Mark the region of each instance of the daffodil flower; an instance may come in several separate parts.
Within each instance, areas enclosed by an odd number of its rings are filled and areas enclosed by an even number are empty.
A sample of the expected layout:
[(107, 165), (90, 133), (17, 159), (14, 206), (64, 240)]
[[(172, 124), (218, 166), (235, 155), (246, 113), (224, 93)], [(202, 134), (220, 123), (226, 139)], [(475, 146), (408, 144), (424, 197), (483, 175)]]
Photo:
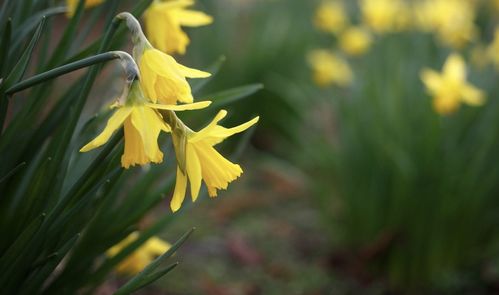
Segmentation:
[(466, 66), (465, 62), (461, 56), (457, 54), (452, 54), (447, 59), (443, 67), (442, 74), (430, 69), (424, 69), (421, 73), (421, 78), (427, 89), (430, 95), (434, 97), (433, 105), (435, 110), (439, 113), (443, 115), (449, 114), (455, 112), (459, 107), (462, 102), (474, 106), (478, 106), (484, 104), (484, 92), (475, 87), (466, 81)]
[(333, 1), (327, 0), (329, 1), (323, 1), (317, 9), (315, 13), (314, 20), (314, 25), (319, 29), (326, 32), (333, 33), (337, 33), (341, 31), (347, 25), (348, 21), (348, 17), (344, 7), (343, 2), (337, 0)]
[[(198, 132), (188, 131), (182, 135), (186, 137), (185, 144), (185, 154), (181, 155), (177, 154), (177, 157), (185, 157), (185, 171), (178, 165), (177, 172), (175, 190), (170, 205), (173, 212), (177, 211), (184, 200), (188, 181), (190, 185), (191, 196), (193, 201), (197, 199), (200, 189), (202, 181), (206, 184), (209, 196), (213, 197), (217, 196), (217, 190), (226, 189), (229, 183), (238, 178), (243, 172), (240, 166), (231, 162), (221, 155), (214, 147), (216, 145), (234, 134), (242, 132), (258, 122), (259, 116), (241, 125), (231, 128), (224, 128), (217, 123), (224, 118), (228, 112), (221, 110), (216, 116), (210, 124)], [(176, 136), (176, 132), (172, 132), (172, 136)], [(182, 142), (178, 139), (173, 142)]]
[(350, 55), (354, 56), (358, 56), (363, 54), (368, 51), (370, 46), (372, 42), (372, 38), (370, 34), (366, 29), (359, 27), (351, 27), (342, 32), (339, 38), (339, 44), (342, 51)]
[(106, 143), (114, 132), (123, 125), (125, 141), (124, 153), (121, 159), (122, 166), (125, 168), (135, 165), (143, 165), (151, 162), (156, 163), (162, 162), (163, 154), (160, 150), (157, 141), (161, 131), (170, 132), (170, 127), (163, 120), (161, 114), (157, 111), (158, 109), (176, 111), (200, 109), (208, 106), (211, 102), (208, 101), (182, 105), (164, 105), (151, 103), (143, 96), (139, 82), (133, 81), (127, 97), (126, 102), (122, 105), (118, 105), (115, 112), (108, 121), (106, 126), (102, 132), (94, 139), (80, 149), (80, 152), (86, 152), (96, 148)]
[[(116, 268), (117, 272), (123, 275), (131, 276), (136, 274), (143, 270), (148, 264), (171, 248), (170, 244), (156, 237), (151, 237), (141, 246), (119, 264)], [(105, 254), (109, 257), (113, 257), (123, 250), (126, 247), (137, 239), (139, 235), (138, 232), (133, 232), (123, 240), (108, 250)]]
[(334, 84), (343, 87), (349, 86), (353, 81), (353, 73), (348, 63), (343, 59), (337, 55), (327, 50), (312, 50), (308, 55), (308, 61), (313, 71), (313, 80), (318, 86), (325, 87)]
[(132, 35), (132, 39), (134, 43), (133, 55), (135, 60), (138, 64), (141, 75), (141, 84), (146, 96), (154, 103), (158, 102), (168, 105), (172, 105), (178, 102), (190, 103), (194, 101), (191, 91), (191, 87), (185, 78), (206, 78), (212, 74), (206, 72), (194, 69), (181, 65), (171, 56), (153, 47), (143, 33), (140, 25), (136, 18), (128, 12), (118, 14), (118, 18), (124, 19)]
[(188, 10), (185, 8), (194, 4), (194, 1), (188, 0), (159, 1), (155, 0), (144, 13), (144, 18), (146, 26), (146, 33), (153, 46), (164, 52), (171, 54), (177, 53), (181, 54), (185, 54), (186, 48), (190, 41), (186, 33), (182, 30), (181, 26), (195, 27), (207, 25), (213, 22), (212, 17), (200, 11)]

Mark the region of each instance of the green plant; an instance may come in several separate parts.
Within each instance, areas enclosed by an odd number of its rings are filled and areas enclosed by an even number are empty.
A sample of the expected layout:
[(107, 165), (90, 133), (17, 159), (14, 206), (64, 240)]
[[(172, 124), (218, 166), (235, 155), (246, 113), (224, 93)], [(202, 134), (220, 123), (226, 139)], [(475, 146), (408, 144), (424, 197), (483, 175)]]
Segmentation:
[[(125, 170), (120, 167), (120, 155), (123, 149), (123, 133), (118, 131), (98, 153), (80, 154), (78, 149), (93, 136), (110, 113), (107, 109), (88, 119), (86, 104), (92, 104), (92, 87), (102, 92), (104, 83), (121, 81), (101, 75), (104, 63), (121, 58), (116, 51), (128, 38), (126, 29), (115, 16), (123, 1), (111, 0), (90, 11), (87, 18), (83, 17), (85, 1), (80, 1), (73, 17), (69, 20), (55, 49), (51, 49), (54, 39), (53, 30), (60, 21), (57, 16), (67, 11), (64, 7), (53, 7), (53, 1), (44, 0), (36, 1), (3, 1), (0, 13), (0, 130), (0, 234), (0, 261), (2, 293), (11, 294), (91, 293), (109, 278), (114, 268), (151, 237), (161, 232), (176, 216), (166, 212), (149, 227), (143, 229), (139, 237), (113, 257), (106, 257), (105, 252), (140, 227), (138, 223), (164, 200), (173, 187), (172, 160), (162, 164)], [(117, 294), (128, 294), (153, 282), (173, 269), (177, 264), (161, 266), (189, 236), (191, 229), (167, 251), (117, 291)], [(235, 100), (246, 97), (259, 89), (255, 84), (209, 95), (218, 109)], [(99, 19), (104, 25), (106, 33), (89, 45), (85, 41), (89, 34), (96, 31)], [(131, 12), (139, 17), (150, 4), (151, 0), (135, 1)], [(74, 79), (58, 76), (89, 67), (84, 74)], [(166, 137), (159, 140), (169, 153), (166, 157), (173, 158), (170, 142)], [(185, 117), (198, 122), (206, 122), (208, 118), (204, 115)], [(221, 65), (218, 61), (208, 69), (214, 74)], [(64, 79), (67, 89), (61, 93), (60, 79)], [(200, 90), (204, 85), (192, 83), (193, 89)], [(25, 79), (25, 73), (37, 73)]]

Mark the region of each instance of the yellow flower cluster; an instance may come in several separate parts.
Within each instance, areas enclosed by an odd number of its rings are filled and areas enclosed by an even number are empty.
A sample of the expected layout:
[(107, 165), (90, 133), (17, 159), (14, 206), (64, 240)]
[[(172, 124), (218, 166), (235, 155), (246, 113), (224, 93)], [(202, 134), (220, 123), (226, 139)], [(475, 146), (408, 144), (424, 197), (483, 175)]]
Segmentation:
[(444, 44), (456, 48), (460, 48), (476, 38), (477, 34), (477, 29), (474, 23), (475, 15), (475, 7), (472, 1), (466, 0), (425, 0), (414, 3), (415, 19), (414, 23), (416, 27), (424, 31), (435, 33), (439, 41)]
[[(161, 132), (169, 133), (172, 137), (177, 160), (177, 183), (171, 203), (171, 210), (176, 211), (180, 208), (185, 195), (188, 179), (191, 185), (192, 200), (195, 201), (198, 196), (202, 180), (206, 185), (210, 196), (215, 197), (219, 189), (226, 189), (228, 185), (243, 173), (240, 166), (231, 162), (215, 150), (214, 146), (234, 134), (248, 129), (258, 121), (258, 117), (233, 128), (225, 128), (217, 124), (227, 113), (222, 110), (208, 126), (198, 132), (192, 131), (176, 116), (175, 111), (195, 110), (208, 107), (211, 101), (195, 102), (187, 78), (209, 78), (210, 73), (190, 68), (180, 64), (168, 52), (184, 52), (188, 39), (180, 29), (180, 25), (199, 25), (211, 22), (211, 18), (200, 12), (184, 10), (186, 6), (192, 5), (193, 1), (179, 1), (157, 2), (153, 3), (146, 14), (146, 18), (153, 18), (146, 23), (155, 25), (148, 28), (160, 50), (155, 48), (145, 36), (138, 21), (129, 13), (121, 13), (117, 17), (125, 22), (133, 35), (134, 47), (131, 62), (134, 69), (133, 80), (127, 82), (127, 86), (119, 100), (113, 106), (115, 111), (108, 121), (103, 131), (95, 138), (81, 148), (80, 152), (87, 152), (105, 144), (116, 130), (123, 126), (125, 143), (121, 163), (124, 168), (151, 163), (162, 163), (163, 155), (158, 144), (158, 138)], [(159, 26), (163, 20), (167, 25)]]
[[(322, 4), (318, 6), (314, 19), (314, 25), (320, 30), (333, 35), (336, 41), (336, 46), (342, 53), (336, 53), (334, 49), (322, 49), (309, 52), (307, 60), (312, 69), (312, 78), (317, 85), (323, 87), (334, 85), (344, 87), (352, 84), (354, 75), (347, 59), (341, 56), (346, 55), (354, 57), (365, 54), (373, 44), (376, 35), (412, 30), (433, 34), (440, 44), (457, 49), (461, 49), (477, 40), (479, 33), (475, 22), (477, 7), (482, 2), (471, 0), (420, 0), (416, 1), (398, 0), (359, 0), (355, 3), (338, 0), (323, 0)], [(422, 69), (421, 78), (429, 93), (433, 98), (433, 107), (438, 114), (446, 115), (455, 112), (462, 103), (474, 106), (482, 105), (485, 100), (484, 92), (467, 82), (466, 63), (461, 55), (454, 53), (449, 56), (443, 67), (442, 74), (430, 69)], [(472, 63), (482, 68), (488, 64), (493, 64), (499, 70), (499, 27), (497, 27), (492, 41), (487, 45), (475, 44), (470, 54)], [(360, 23), (353, 25), (348, 14), (348, 9), (354, 9), (359, 8)], [(499, 1), (494, 0), (486, 2), (499, 10)]]

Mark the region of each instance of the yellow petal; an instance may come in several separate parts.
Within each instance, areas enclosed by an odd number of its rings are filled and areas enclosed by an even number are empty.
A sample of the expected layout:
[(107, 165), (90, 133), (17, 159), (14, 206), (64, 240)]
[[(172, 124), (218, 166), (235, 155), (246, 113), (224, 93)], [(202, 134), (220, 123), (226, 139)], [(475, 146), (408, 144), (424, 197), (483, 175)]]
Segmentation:
[(94, 139), (86, 145), (80, 149), (80, 152), (86, 152), (102, 145), (107, 142), (116, 129), (120, 127), (128, 116), (129, 116), (132, 111), (132, 109), (128, 107), (122, 107), (117, 110), (111, 117), (108, 121), (106, 126), (104, 130)]
[(442, 78), (440, 74), (432, 70), (428, 69), (424, 69), (421, 73), (421, 78), (423, 82), (429, 91), (432, 95), (435, 95), (440, 92), (443, 87), (443, 82)]
[(218, 114), (215, 118), (208, 126), (204, 128), (189, 139), (189, 141), (194, 143), (199, 141), (203, 141), (208, 143), (211, 145), (215, 145), (219, 143), (225, 139), (237, 133), (243, 132), (255, 124), (260, 120), (258, 116), (247, 122), (237, 126), (230, 128), (226, 128), (222, 126), (217, 125), (218, 121), (225, 116), (226, 112), (224, 111)]
[(183, 76), (190, 78), (204, 78), (209, 77), (212, 75), (210, 73), (203, 71), (187, 67), (177, 63), (177, 66)]
[(455, 99), (452, 97), (442, 96), (438, 96), (440, 97), (435, 97), (433, 101), (433, 106), (436, 112), (442, 115), (447, 115), (453, 113), (458, 110), (458, 109), (460, 105), (460, 101)]
[(201, 164), (202, 177), (208, 188), (210, 187), (220, 189), (226, 189), (229, 183), (238, 178), (243, 172), (240, 166), (231, 162), (224, 157), (210, 145), (204, 142), (200, 142), (193, 145), (195, 148)]
[[(140, 134), (132, 123), (129, 117), (124, 124), (124, 135), (125, 137), (124, 152), (121, 158), (121, 163), (123, 168), (127, 169), (131, 166), (138, 165), (144, 165), (150, 162), (149, 158), (146, 154), (143, 141)], [(162, 152), (158, 160), (160, 162), (162, 159)]]
[(199, 102), (187, 104), (177, 105), (168, 105), (156, 104), (148, 103), (144, 104), (151, 108), (157, 109), (168, 110), (176, 111), (193, 110), (202, 109), (207, 107), (213, 102), (209, 101), (203, 101)]
[(227, 111), (222, 109), (217, 114), (210, 123), (194, 135), (191, 139), (193, 142), (197, 141), (197, 138), (204, 137), (204, 135), (209, 133), (211, 129), (213, 129), (222, 119), (226, 117), (227, 113)]
[(461, 91), (462, 91), (462, 101), (470, 105), (479, 106), (479, 105), (483, 105), (485, 101), (485, 96), (483, 92), (479, 89), (469, 84), (465, 84), (467, 85), (464, 85)]
[(467, 80), (466, 79), (466, 65), (464, 60), (460, 55), (456, 54), (451, 54), (447, 59), (444, 65), (443, 69), (443, 73), (445, 77), (452, 80), (453, 81), (459, 82)]
[(142, 246), (147, 253), (151, 255), (157, 256), (161, 255), (168, 250), (171, 246), (170, 244), (156, 237), (152, 237)]
[(184, 199), (187, 186), (187, 178), (177, 166), (176, 183), (174, 193), (172, 199), (170, 203), (170, 206), (173, 212), (175, 212), (179, 210)]
[(134, 107), (131, 115), (131, 119), (132, 123), (140, 135), (143, 143), (145, 152), (147, 156), (151, 161), (156, 162), (162, 160), (162, 154), (157, 143), (160, 131), (164, 129), (164, 122), (159, 118), (157, 114), (153, 109), (146, 107)]
[(197, 199), (199, 192), (202, 180), (201, 167), (198, 156), (197, 155), (195, 149), (192, 145), (187, 144), (186, 149), (186, 170), (190, 184), (191, 190), (191, 195), (193, 202)]
[(195, 27), (207, 25), (212, 23), (213, 22), (213, 18), (211, 16), (199, 11), (187, 10), (180, 9), (175, 11), (174, 14), (180, 24), (180, 25), (184, 26)]

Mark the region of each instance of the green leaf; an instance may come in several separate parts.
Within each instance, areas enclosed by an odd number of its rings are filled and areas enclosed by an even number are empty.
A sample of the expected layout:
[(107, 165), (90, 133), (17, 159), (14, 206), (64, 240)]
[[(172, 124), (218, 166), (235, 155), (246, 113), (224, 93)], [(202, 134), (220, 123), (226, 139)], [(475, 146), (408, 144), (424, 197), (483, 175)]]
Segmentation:
[(44, 26), (45, 22), (45, 18), (42, 19), (29, 44), (19, 60), (10, 73), (0, 86), (0, 133), (3, 127), (8, 106), (8, 97), (4, 94), (5, 89), (20, 80), (24, 74), (28, 66), (32, 53), (37, 42), (40, 36)]
[(215, 109), (223, 107), (241, 99), (249, 96), (264, 88), (262, 84), (250, 84), (252, 85), (243, 86), (227, 90), (210, 95), (208, 95), (202, 100), (212, 100), (213, 102), (211, 108)]
[(127, 289), (121, 290), (126, 286), (124, 286), (118, 290), (115, 294), (119, 294), (121, 295), (126, 294), (130, 294), (149, 285), (153, 283), (168, 273), (172, 270), (179, 265), (179, 262), (176, 262), (150, 275), (146, 276), (139, 281), (138, 280), (137, 285), (136, 285)]
[(26, 246), (33, 238), (36, 232), (39, 230), (45, 219), (46, 214), (41, 214), (30, 223), (24, 230), (13, 244), (9, 248), (7, 251), (5, 251), (0, 259), (0, 267), (3, 271), (4, 275), (0, 277), (0, 282), (4, 288), (7, 284), (7, 283), (12, 276), (19, 277), (22, 273), (21, 268), (26, 268), (28, 264), (23, 261), (27, 256), (25, 252)]
[(159, 267), (159, 265), (176, 252), (176, 251), (187, 239), (196, 228), (192, 228), (179, 239), (175, 243), (170, 249), (151, 263), (141, 272), (129, 281), (118, 290), (114, 295), (121, 295), (130, 294), (135, 291), (146, 286), (151, 283), (158, 279), (163, 275), (175, 267), (177, 265), (173, 265), (166, 268), (155, 273), (154, 271)]
[(6, 22), (2, 37), (0, 45), (0, 77), (3, 77), (3, 74), (7, 64), (7, 60), (9, 49), (11, 45), (12, 22), (10, 18)]
[(226, 57), (224, 56), (220, 56), (213, 64), (208, 67), (205, 71), (211, 73), (211, 76), (207, 78), (201, 79), (196, 79), (190, 82), (191, 87), (192, 91), (194, 94), (201, 90), (204, 86), (214, 78), (219, 71), (222, 66), (225, 62), (226, 61)]
[(81, 234), (78, 233), (68, 241), (56, 252), (48, 256), (46, 260), (46, 263), (39, 265), (39, 269), (33, 270), (31, 277), (22, 285), (21, 289), (18, 294), (34, 294), (39, 293), (41, 289), (44, 282), (51, 276), (55, 269), (60, 263), (67, 254), (74, 246), (78, 240)]
[(1, 183), (6, 180), (11, 176), (13, 175), (22, 168), (26, 165), (26, 162), (22, 162), (19, 164), (10, 171), (5, 175), (0, 178), (0, 183)]
[(10, 86), (17, 82), (21, 79), (25, 72), (27, 68), (33, 52), (35, 46), (40, 36), (44, 26), (46, 20), (43, 16), (29, 44), (23, 53), (21, 57), (13, 69), (7, 77), (2, 85)]
[(56, 48), (54, 53), (52, 54), (52, 58), (47, 62), (46, 69), (51, 68), (55, 66), (59, 63), (65, 60), (65, 56), (66, 57), (73, 41), (73, 38), (76, 33), (77, 28), (83, 14), (85, 7), (85, 0), (79, 0), (74, 14), (69, 23), (66, 27), (63, 35)]
[(23, 40), (39, 23), (43, 18), (47, 18), (59, 14), (64, 13), (67, 9), (64, 7), (53, 7), (41, 11), (33, 15), (16, 28), (14, 31), (15, 40), (13, 41), (12, 48), (16, 49), (20, 45)]

